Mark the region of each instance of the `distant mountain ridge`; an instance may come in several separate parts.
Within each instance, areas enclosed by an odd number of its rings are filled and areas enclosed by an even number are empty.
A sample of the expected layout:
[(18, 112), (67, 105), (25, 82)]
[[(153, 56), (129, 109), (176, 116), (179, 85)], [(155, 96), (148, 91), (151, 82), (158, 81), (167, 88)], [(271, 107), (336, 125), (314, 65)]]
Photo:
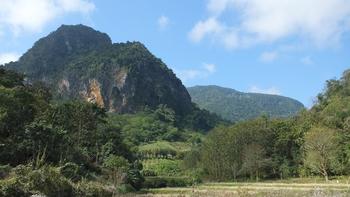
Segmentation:
[(219, 115), (223, 118), (234, 122), (252, 119), (262, 115), (267, 115), (271, 117), (289, 117), (294, 115), (304, 108), (303, 104), (296, 100), (283, 96), (253, 93), (244, 93), (233, 89), (212, 85), (207, 86), (197, 86), (186, 88), (191, 96), (193, 102), (197, 104), (199, 107)]

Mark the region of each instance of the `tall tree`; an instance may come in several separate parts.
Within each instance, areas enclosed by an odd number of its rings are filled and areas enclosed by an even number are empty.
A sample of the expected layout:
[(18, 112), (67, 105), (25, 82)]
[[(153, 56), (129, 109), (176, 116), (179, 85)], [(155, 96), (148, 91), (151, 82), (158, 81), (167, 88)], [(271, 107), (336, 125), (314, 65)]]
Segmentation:
[(243, 162), (241, 170), (242, 173), (249, 173), (251, 180), (254, 176), (257, 182), (258, 180), (259, 182), (259, 176), (260, 178), (262, 169), (266, 167), (271, 161), (267, 158), (266, 153), (266, 152), (262, 146), (258, 144), (250, 144), (245, 147), (243, 151)]
[(324, 176), (325, 180), (328, 181), (329, 173), (334, 170), (337, 163), (336, 151), (337, 151), (337, 135), (335, 131), (331, 129), (323, 127), (315, 127), (310, 130), (306, 135), (305, 140), (305, 148), (306, 152), (305, 163), (307, 167), (316, 172)]

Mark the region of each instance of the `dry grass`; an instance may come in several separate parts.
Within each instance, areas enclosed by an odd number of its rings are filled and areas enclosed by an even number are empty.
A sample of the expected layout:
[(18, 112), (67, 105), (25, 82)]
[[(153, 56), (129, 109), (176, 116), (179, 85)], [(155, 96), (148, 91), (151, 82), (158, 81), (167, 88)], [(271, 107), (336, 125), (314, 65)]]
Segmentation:
[(280, 182), (270, 182), (248, 183), (207, 183), (195, 187), (183, 188), (165, 188), (148, 190), (146, 194), (134, 195), (141, 197), (149, 197), (153, 196), (158, 197), (229, 197), (350, 197), (350, 185), (345, 183), (336, 182), (324, 183), (298, 183), (292, 182), (288, 183), (278, 181)]

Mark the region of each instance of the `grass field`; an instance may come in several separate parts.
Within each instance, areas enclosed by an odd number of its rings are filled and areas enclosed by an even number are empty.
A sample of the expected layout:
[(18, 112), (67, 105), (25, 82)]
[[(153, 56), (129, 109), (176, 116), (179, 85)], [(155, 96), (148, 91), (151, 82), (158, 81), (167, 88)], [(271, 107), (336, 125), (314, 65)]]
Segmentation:
[(268, 182), (262, 182), (254, 183), (256, 182), (233, 183), (205, 183), (194, 187), (182, 188), (171, 188), (149, 189), (147, 194), (139, 194), (140, 197), (154, 196), (159, 197), (198, 197), (202, 196), (207, 197), (254, 197), (316, 197), (350, 197), (350, 184), (347, 183), (347, 179), (337, 180), (331, 181), (326, 183), (316, 179), (301, 180), (278, 181)]

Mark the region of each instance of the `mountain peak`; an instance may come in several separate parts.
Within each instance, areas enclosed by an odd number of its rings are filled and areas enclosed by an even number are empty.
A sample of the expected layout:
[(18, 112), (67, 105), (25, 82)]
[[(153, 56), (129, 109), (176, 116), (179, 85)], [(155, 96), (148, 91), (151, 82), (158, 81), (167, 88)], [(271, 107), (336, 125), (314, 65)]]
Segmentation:
[(109, 36), (105, 33), (103, 33), (94, 29), (93, 28), (82, 24), (72, 25), (68, 25), (62, 24), (57, 30), (49, 34), (50, 35), (48, 36), (53, 35), (60, 33), (63, 33), (67, 35), (68, 36), (72, 36), (72, 34), (75, 34), (83, 36), (86, 35), (90, 34), (91, 37), (89, 38), (98, 37), (102, 37), (104, 38), (106, 42), (111, 43), (113, 43), (112, 42)]
[(110, 38), (107, 34), (97, 31), (90, 27), (87, 26), (81, 25), (61, 25), (57, 30), (52, 32), (48, 35), (38, 40), (31, 49), (30, 49), (15, 63), (7, 65), (7, 66), (23, 72), (29, 77), (34, 76), (43, 79), (48, 75), (57, 73), (64, 69), (63, 66), (76, 57), (93, 51), (100, 51), (111, 46), (112, 42)]
[(80, 24), (78, 25), (61, 25), (57, 30), (52, 32), (47, 36), (43, 38), (36, 42), (31, 50), (40, 50), (41, 47), (45, 47), (48, 50), (55, 50), (61, 53), (82, 53), (91, 50), (98, 50), (110, 46), (112, 42), (109, 36), (106, 34), (93, 29), (93, 28)]
[(56, 99), (83, 99), (89, 101), (94, 102), (112, 112), (125, 113), (135, 112), (141, 110), (147, 106), (151, 108), (156, 108), (159, 104), (164, 104), (171, 108), (178, 114), (184, 114), (192, 110), (192, 106), (191, 99), (186, 89), (181, 82), (171, 70), (158, 58), (156, 58), (141, 42), (112, 43), (108, 35), (95, 30), (93, 28), (82, 25), (62, 25), (55, 31), (35, 43), (33, 47), (22, 56), (19, 61), (6, 65), (6, 67), (20, 71), (26, 74), (29, 81), (43, 81), (49, 85), (54, 91)]

